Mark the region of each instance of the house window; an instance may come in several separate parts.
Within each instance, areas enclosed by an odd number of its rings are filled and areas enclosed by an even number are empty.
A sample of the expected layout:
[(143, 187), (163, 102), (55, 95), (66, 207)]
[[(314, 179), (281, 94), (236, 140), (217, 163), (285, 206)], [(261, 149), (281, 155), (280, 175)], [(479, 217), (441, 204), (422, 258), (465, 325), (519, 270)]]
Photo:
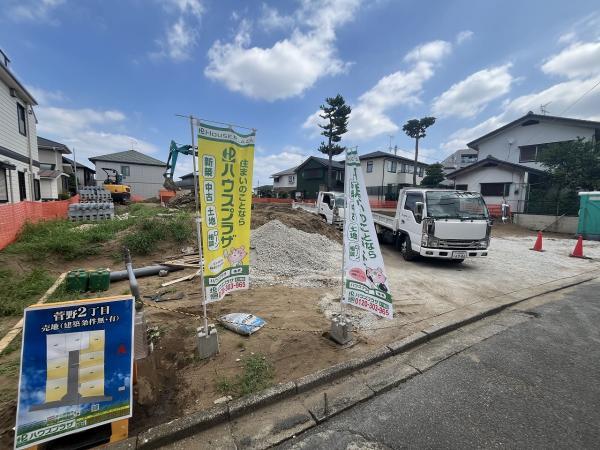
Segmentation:
[(342, 172), (340, 171), (336, 171), (336, 181), (342, 181)]
[(318, 179), (322, 178), (322, 171), (319, 167), (314, 169), (307, 169), (303, 171), (303, 175), (304, 179)]
[(386, 168), (388, 172), (392, 173), (396, 173), (397, 169), (397, 163), (396, 161), (388, 160), (386, 162)]
[(40, 181), (39, 179), (34, 179), (34, 194), (35, 200), (41, 200), (41, 196)]
[(422, 166), (418, 168), (418, 175), (419, 177), (423, 177), (424, 170), (424, 166), (423, 168)]
[(463, 191), (467, 191), (468, 189), (468, 184), (456, 184), (455, 187), (456, 190)]
[(274, 182), (279, 182), (280, 177), (274, 177)]
[(25, 109), (21, 104), (17, 103), (17, 111), (18, 121), (19, 133), (23, 135), (24, 136), (26, 136), (27, 132), (26, 125), (26, 114)]
[(373, 171), (373, 161), (371, 160), (372, 161), (367, 161), (367, 167), (366, 172), (368, 173), (372, 173)]
[(0, 203), (4, 203), (8, 202), (8, 190), (7, 177), (7, 173), (6, 169), (1, 169), (0, 172)]
[(44, 163), (40, 163), (40, 169), (43, 170), (55, 170), (55, 164)]
[(523, 146), (519, 147), (520, 149), (519, 162), (535, 162), (536, 160), (537, 146), (535, 145), (526, 145), (528, 146)]
[(481, 195), (486, 196), (507, 197), (509, 194), (510, 183), (481, 183)]
[(403, 163), (402, 165), (401, 163), (401, 173), (407, 173), (407, 165)]
[(121, 166), (121, 173), (124, 177), (129, 176), (130, 176), (130, 166)]
[(288, 183), (294, 183), (295, 181), (295, 177), (294, 175), (290, 175), (289, 177), (288, 175)]
[(18, 174), (18, 181), (19, 189), (20, 201), (23, 201), (27, 199), (26, 190), (25, 173), (19, 171)]

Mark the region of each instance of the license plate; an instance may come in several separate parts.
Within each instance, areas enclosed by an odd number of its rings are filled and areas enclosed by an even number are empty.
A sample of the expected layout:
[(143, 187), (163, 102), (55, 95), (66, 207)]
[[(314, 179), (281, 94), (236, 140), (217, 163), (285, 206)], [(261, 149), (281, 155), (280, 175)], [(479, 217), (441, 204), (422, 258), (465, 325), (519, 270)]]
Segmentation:
[(463, 259), (467, 258), (467, 252), (465, 251), (453, 251), (452, 254), (452, 259)]

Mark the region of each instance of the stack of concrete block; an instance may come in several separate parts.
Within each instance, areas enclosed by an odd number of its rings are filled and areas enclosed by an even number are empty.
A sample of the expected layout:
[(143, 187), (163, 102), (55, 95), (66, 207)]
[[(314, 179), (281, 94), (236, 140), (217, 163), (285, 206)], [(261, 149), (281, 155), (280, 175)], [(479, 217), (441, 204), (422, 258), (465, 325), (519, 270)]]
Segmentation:
[(96, 202), (97, 203), (112, 202), (111, 193), (102, 186), (87, 186), (80, 188), (79, 192), (80, 198), (80, 203)]
[(111, 202), (90, 202), (86, 203), (76, 203), (69, 205), (69, 217), (71, 221), (92, 221), (109, 220), (114, 218), (114, 204)]

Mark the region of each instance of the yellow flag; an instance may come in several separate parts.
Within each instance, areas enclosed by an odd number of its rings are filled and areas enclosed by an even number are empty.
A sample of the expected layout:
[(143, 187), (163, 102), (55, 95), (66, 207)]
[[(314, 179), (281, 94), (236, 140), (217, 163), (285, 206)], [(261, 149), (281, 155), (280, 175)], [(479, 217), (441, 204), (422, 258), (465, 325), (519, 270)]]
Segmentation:
[(244, 135), (236, 132), (230, 128), (220, 128), (200, 123), (198, 132), (199, 166), (199, 187), (202, 227), (202, 240), (204, 263), (204, 285), (206, 303), (221, 300), (228, 292), (249, 288), (250, 221), (252, 200), (252, 181), (255, 133)]

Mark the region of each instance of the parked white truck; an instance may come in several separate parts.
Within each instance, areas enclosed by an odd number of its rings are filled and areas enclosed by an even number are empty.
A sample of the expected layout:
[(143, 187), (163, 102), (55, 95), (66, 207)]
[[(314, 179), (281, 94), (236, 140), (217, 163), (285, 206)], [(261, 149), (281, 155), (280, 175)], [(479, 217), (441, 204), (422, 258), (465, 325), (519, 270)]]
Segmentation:
[(396, 244), (405, 260), (411, 260), (420, 255), (427, 257), (450, 259), (458, 263), (467, 258), (474, 257), (487, 256), (490, 239), (491, 223), (485, 203), (481, 195), (476, 192), (434, 189), (405, 188), (400, 192), (395, 216), (374, 212), (373, 216), (377, 232), (384, 241)]
[(302, 203), (292, 203), (292, 208), (302, 209), (320, 216), (326, 223), (335, 225), (339, 228), (343, 228), (344, 212), (344, 193), (338, 192), (320, 191), (317, 196), (314, 206)]

